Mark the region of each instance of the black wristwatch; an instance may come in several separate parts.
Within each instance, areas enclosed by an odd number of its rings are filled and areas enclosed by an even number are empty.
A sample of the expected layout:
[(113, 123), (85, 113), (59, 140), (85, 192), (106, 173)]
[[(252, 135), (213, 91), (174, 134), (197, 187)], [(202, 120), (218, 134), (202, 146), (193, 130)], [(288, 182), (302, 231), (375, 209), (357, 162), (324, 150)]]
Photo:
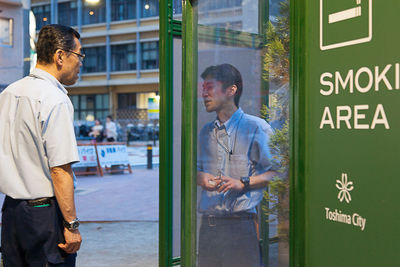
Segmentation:
[(76, 230), (79, 228), (80, 222), (78, 218), (75, 219), (70, 222), (65, 221), (65, 220), (63, 221), (64, 227), (71, 231)]
[(245, 177), (241, 177), (240, 180), (244, 185), (245, 189), (248, 189), (250, 185), (250, 177), (246, 176)]

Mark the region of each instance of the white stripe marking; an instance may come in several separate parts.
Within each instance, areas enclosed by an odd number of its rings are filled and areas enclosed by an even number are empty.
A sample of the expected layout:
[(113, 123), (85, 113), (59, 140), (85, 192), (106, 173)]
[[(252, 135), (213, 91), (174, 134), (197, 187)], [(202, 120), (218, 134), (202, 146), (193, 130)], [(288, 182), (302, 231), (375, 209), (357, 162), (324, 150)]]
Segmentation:
[(361, 7), (356, 7), (354, 8), (348, 9), (343, 11), (331, 14), (329, 16), (328, 20), (329, 24), (338, 22), (350, 19), (361, 16)]

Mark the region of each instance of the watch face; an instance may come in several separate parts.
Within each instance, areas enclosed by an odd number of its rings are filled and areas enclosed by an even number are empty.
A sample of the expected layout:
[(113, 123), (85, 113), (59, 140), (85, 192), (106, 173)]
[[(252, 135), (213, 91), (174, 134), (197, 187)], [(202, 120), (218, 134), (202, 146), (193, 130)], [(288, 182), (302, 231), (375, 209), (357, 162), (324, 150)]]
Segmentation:
[(241, 177), (240, 181), (246, 186), (244, 187), (248, 187), (250, 182), (250, 181), (249, 177)]
[(75, 221), (71, 224), (71, 228), (75, 230), (78, 229), (78, 228), (80, 224), (78, 221)]

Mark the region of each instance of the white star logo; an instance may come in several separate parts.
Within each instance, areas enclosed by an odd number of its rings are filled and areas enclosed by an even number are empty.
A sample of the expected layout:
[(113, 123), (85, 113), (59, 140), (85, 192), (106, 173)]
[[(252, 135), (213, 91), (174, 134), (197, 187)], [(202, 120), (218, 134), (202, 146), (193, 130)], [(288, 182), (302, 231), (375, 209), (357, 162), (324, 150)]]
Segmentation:
[(354, 182), (348, 181), (347, 175), (346, 173), (342, 173), (342, 178), (340, 182), (340, 180), (336, 180), (337, 183), (336, 186), (340, 191), (339, 190), (338, 198), (342, 203), (344, 199), (348, 204), (352, 199), (351, 198), (350, 191), (354, 190), (353, 183)]

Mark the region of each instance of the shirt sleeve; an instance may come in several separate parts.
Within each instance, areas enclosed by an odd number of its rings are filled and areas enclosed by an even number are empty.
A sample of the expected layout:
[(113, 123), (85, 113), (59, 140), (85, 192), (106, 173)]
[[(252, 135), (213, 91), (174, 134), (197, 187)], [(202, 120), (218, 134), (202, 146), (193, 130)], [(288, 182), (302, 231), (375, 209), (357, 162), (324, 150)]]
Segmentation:
[(71, 163), (71, 164), (79, 161), (79, 155), (78, 155), (76, 139), (73, 124), (73, 118), (70, 112), (73, 112), (66, 101), (55, 106), (44, 120), (42, 130), (42, 137), (44, 142), (44, 146), (48, 160), (50, 168)]
[(271, 131), (267, 126), (264, 130), (262, 127), (257, 127), (251, 146), (250, 154), (250, 158), (253, 163), (255, 167), (255, 171), (257, 175), (270, 171), (275, 170), (273, 162), (272, 163), (273, 159), (270, 148), (270, 137)]

